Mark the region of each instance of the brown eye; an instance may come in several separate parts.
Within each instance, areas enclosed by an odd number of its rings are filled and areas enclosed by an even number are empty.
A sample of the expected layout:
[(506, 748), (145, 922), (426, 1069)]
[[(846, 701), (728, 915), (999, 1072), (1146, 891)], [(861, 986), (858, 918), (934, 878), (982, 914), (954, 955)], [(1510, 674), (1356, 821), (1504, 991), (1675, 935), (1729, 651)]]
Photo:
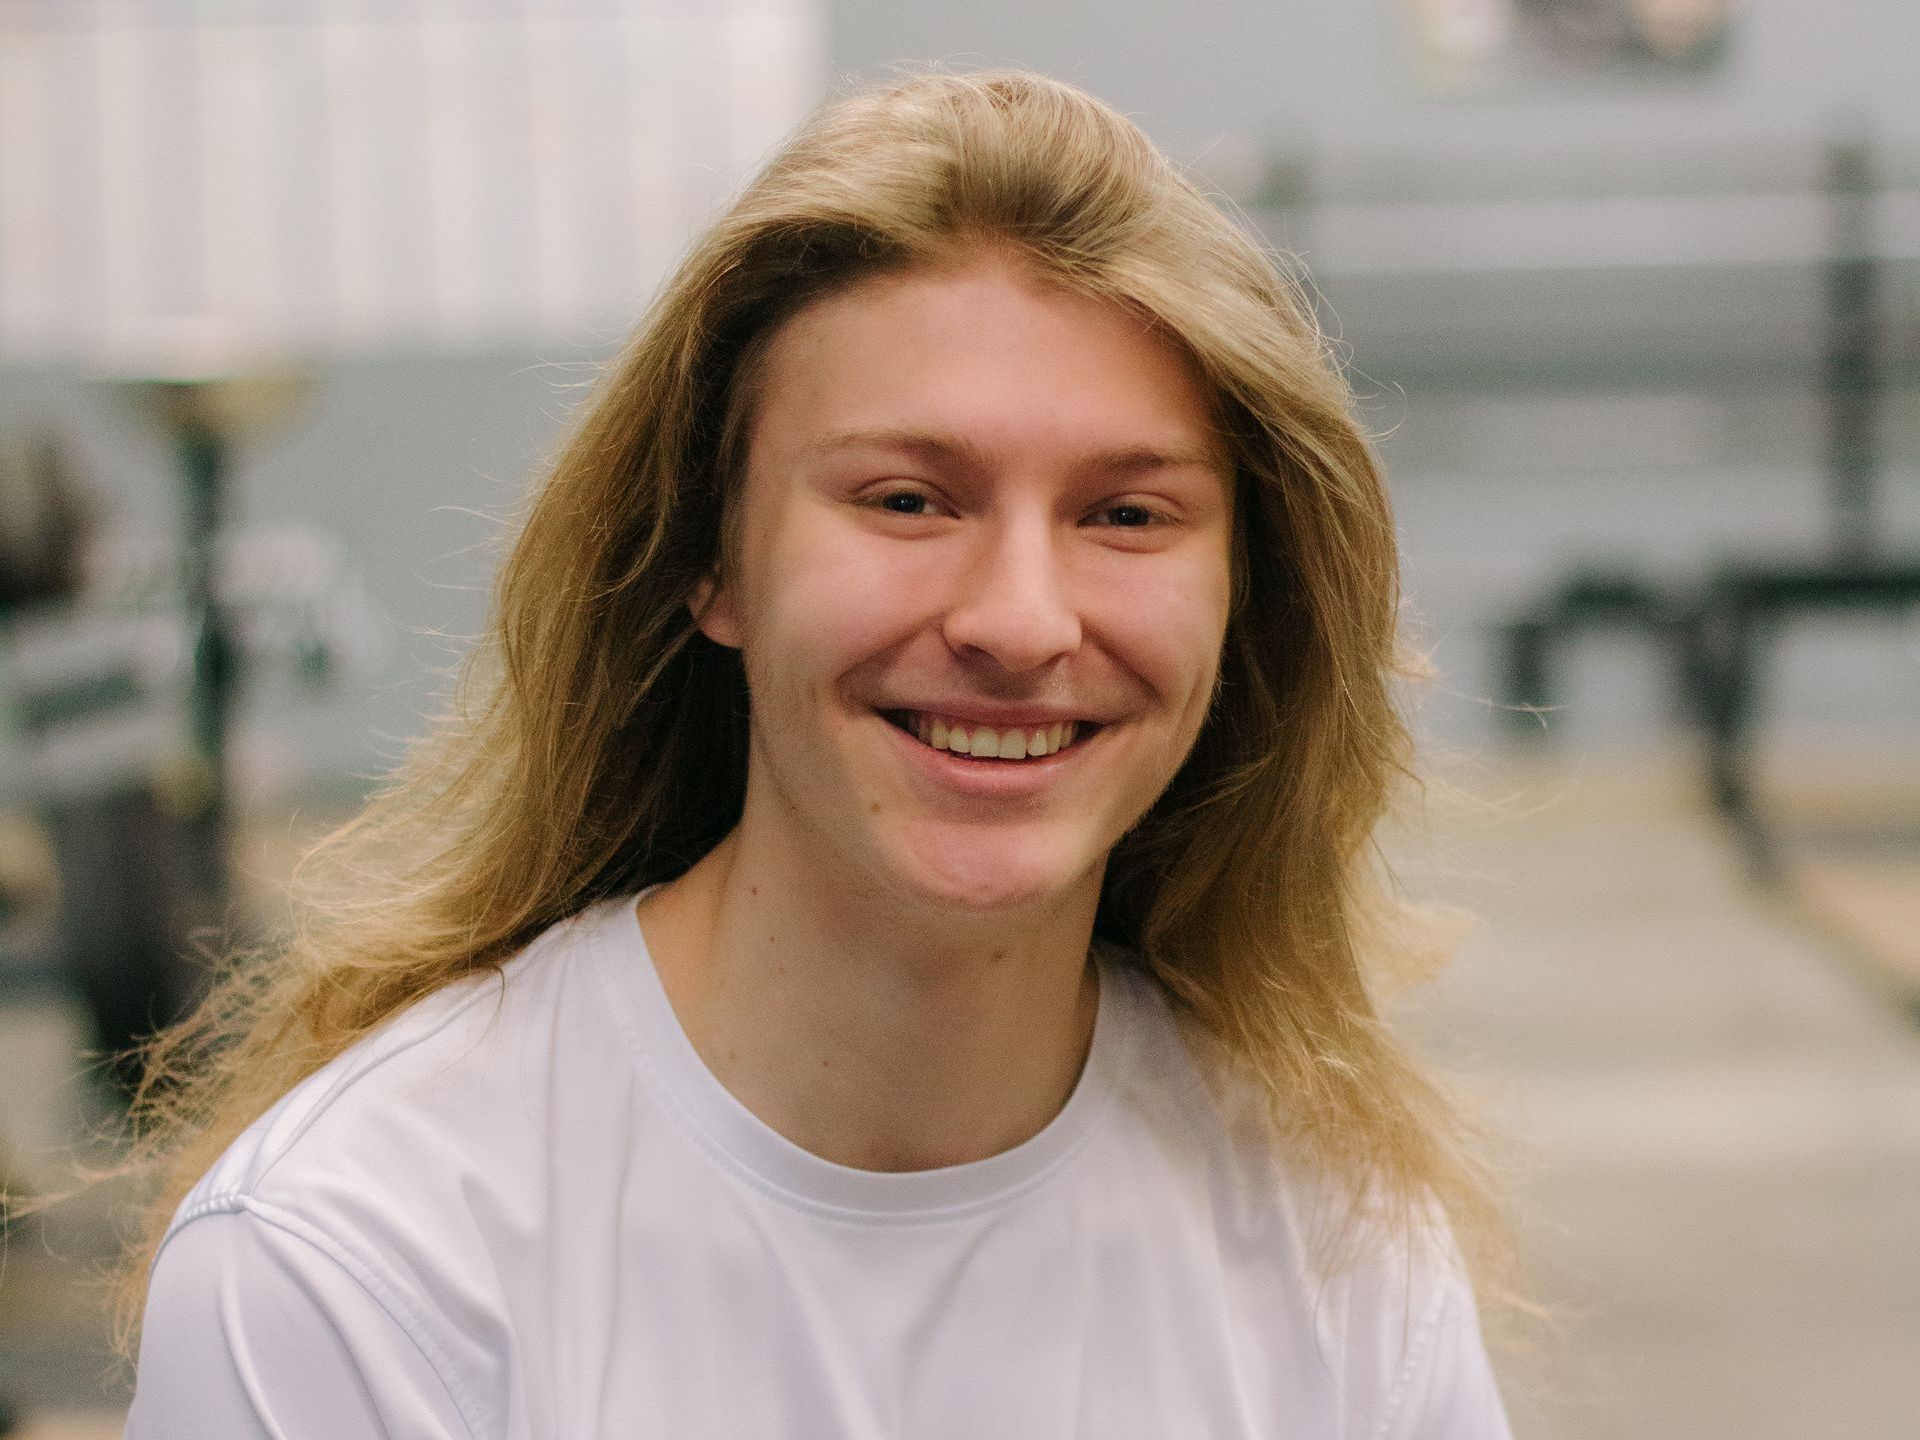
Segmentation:
[(925, 514), (927, 509), (927, 496), (914, 492), (897, 491), (888, 494), (881, 499), (881, 507), (893, 513), (914, 516)]
[(1119, 528), (1139, 528), (1149, 526), (1154, 518), (1154, 513), (1146, 507), (1138, 505), (1121, 505), (1108, 508), (1101, 512), (1105, 523)]

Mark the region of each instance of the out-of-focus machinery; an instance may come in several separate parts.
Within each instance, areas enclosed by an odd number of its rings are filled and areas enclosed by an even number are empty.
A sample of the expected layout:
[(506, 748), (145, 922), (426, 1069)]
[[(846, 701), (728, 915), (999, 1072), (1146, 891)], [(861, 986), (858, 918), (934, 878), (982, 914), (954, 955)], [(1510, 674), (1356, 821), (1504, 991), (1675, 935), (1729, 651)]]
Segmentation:
[(1753, 773), (1754, 739), (1765, 718), (1765, 676), (1769, 654), (1782, 631), (1795, 622), (1830, 614), (1895, 617), (1920, 611), (1920, 554), (1892, 550), (1881, 541), (1881, 429), (1887, 380), (1887, 253), (1913, 256), (1883, 233), (1882, 190), (1869, 144), (1855, 137), (1828, 146), (1825, 183), (1828, 253), (1821, 263), (1826, 321), (1820, 383), (1824, 412), (1829, 539), (1824, 549), (1790, 557), (1727, 557), (1696, 582), (1673, 583), (1628, 567), (1588, 567), (1567, 575), (1503, 627), (1503, 699), (1517, 735), (1538, 736), (1533, 718), (1554, 705), (1556, 663), (1565, 647), (1583, 633), (1606, 630), (1638, 631), (1664, 648), (1683, 713), (1701, 735), (1707, 794), (1736, 839), (1755, 878), (1774, 879), (1779, 865), (1777, 840), (1756, 800)]
[(200, 396), (166, 396), (188, 502), (182, 539), (106, 533), (85, 540), (77, 491), (54, 446), (45, 441), (6, 452), (6, 507), (16, 520), (0, 612), (0, 981), (68, 982), (82, 995), (113, 1078), (123, 1086), (137, 1078), (124, 1055), (139, 1039), (181, 1014), (197, 995), (206, 957), (230, 928), (229, 740), (235, 703), (248, 677), (288, 677), (316, 689), (368, 663), (378, 642), (367, 604), (335, 544), (299, 529), (232, 531), (220, 524), (224, 443), (193, 407)]

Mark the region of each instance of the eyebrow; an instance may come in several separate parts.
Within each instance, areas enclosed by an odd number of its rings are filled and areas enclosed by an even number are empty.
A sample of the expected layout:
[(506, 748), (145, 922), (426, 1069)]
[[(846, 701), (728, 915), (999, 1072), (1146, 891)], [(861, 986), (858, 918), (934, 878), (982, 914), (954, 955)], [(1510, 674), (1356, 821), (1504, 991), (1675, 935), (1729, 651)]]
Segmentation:
[[(930, 462), (956, 462), (974, 469), (990, 469), (991, 456), (968, 438), (941, 432), (889, 427), (866, 427), (833, 432), (805, 446), (808, 454), (825, 454), (847, 449), (876, 448), (907, 452)], [(1084, 460), (1080, 468), (1104, 474), (1127, 475), (1168, 468), (1198, 467), (1221, 472), (1224, 457), (1203, 447), (1162, 447), (1149, 444), (1132, 444), (1098, 452)]]

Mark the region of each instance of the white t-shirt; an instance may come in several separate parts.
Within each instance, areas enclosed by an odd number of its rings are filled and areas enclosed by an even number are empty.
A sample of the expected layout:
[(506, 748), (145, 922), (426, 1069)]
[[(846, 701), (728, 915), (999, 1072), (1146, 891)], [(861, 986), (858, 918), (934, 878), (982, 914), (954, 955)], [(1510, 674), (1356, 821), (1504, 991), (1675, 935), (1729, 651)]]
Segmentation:
[(1455, 1266), (1377, 1258), (1317, 1288), (1306, 1279), (1307, 1187), (1222, 1119), (1150, 979), (1105, 957), (1091, 1057), (1065, 1109), (1029, 1142), (981, 1162), (916, 1173), (861, 1172), (814, 1157), (763, 1124), (712, 1077), (680, 1028), (647, 954), (631, 900), (603, 903), (547, 932), (504, 970), (441, 990), (295, 1088), (236, 1142), (183, 1203), (152, 1274), (130, 1440), (354, 1440), (374, 1436), (500, 1440), (843, 1440), (1252, 1440), (1492, 1440), (1509, 1435), (1466, 1286)]

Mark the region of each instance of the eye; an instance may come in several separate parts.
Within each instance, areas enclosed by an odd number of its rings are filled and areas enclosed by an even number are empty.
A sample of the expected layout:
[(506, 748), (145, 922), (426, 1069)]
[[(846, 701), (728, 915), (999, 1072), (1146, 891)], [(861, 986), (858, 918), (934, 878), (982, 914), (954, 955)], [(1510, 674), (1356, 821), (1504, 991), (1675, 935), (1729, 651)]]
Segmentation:
[(1131, 529), (1146, 528), (1165, 517), (1146, 505), (1129, 503), (1108, 506), (1094, 512), (1090, 519), (1095, 524)]
[(873, 486), (858, 497), (858, 503), (871, 509), (906, 518), (927, 518), (951, 513), (951, 509), (941, 497), (924, 486), (909, 482), (892, 481)]

